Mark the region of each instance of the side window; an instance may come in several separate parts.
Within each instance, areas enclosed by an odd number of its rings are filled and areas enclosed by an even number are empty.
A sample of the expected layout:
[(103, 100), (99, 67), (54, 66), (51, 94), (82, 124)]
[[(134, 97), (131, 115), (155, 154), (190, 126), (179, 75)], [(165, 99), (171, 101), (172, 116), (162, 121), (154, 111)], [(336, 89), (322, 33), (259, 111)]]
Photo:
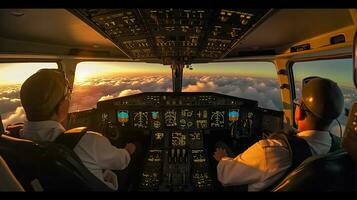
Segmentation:
[(40, 69), (45, 68), (58, 68), (58, 64), (53, 62), (45, 63), (39, 63), (28, 62), (24, 63), (0, 63), (0, 112), (2, 120), (5, 128), (7, 125), (25, 121), (26, 119), (25, 113), (21, 104), (20, 97), (20, 92), (21, 84), (29, 77)]
[[(344, 107), (349, 108), (353, 100), (357, 99), (357, 91), (354, 85), (353, 81), (352, 58), (346, 58), (344, 59), (337, 59), (321, 60), (301, 62), (294, 63), (293, 67), (293, 71), (295, 88), (295, 98), (299, 98), (301, 96), (301, 92), (302, 80), (307, 77), (312, 76), (317, 76), (330, 79), (336, 82), (340, 88), (343, 94), (344, 98)], [(336, 119), (331, 126), (330, 131), (339, 137), (343, 132), (348, 119), (346, 118), (344, 109), (338, 119), (341, 124), (342, 128), (342, 133), (341, 132)]]

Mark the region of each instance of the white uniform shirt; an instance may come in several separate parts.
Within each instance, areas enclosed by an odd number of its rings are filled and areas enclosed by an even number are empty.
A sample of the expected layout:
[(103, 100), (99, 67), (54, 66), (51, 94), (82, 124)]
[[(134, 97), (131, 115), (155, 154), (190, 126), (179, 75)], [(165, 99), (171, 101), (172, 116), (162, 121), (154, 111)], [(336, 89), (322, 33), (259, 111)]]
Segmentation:
[[(248, 185), (248, 191), (259, 191), (268, 187), (283, 176), (292, 164), (288, 147), (281, 141), (273, 139), (266, 139), (264, 140), (260, 140), (238, 156), (234, 158), (225, 157), (220, 160), (217, 167), (217, 178), (224, 186), (235, 185)], [(330, 149), (332, 139), (328, 133), (330, 132), (310, 130), (298, 133), (297, 136), (304, 139), (310, 147), (312, 155), (319, 155), (328, 153)]]
[[(124, 149), (119, 149), (112, 145), (108, 139), (99, 133), (88, 131), (80, 140), (73, 150), (78, 156), (89, 171), (114, 190), (118, 190), (117, 179), (114, 173), (107, 170), (121, 170), (126, 168), (130, 161), (130, 154)], [(33, 122), (29, 121), (25, 122), (23, 130), (19, 137), (35, 141), (54, 141), (61, 133), (65, 132), (64, 127), (58, 122), (48, 120), (50, 121), (45, 121)], [(105, 180), (112, 180), (110, 182)]]

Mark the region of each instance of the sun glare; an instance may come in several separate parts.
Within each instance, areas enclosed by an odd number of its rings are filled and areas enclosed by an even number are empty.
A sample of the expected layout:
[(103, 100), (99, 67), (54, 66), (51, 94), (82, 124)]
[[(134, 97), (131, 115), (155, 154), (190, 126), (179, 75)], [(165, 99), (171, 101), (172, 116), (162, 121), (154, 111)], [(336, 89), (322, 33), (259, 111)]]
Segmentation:
[(168, 67), (160, 64), (137, 63), (123, 62), (82, 62), (77, 65), (76, 69), (75, 78), (75, 83), (83, 83), (87, 81), (93, 77), (97, 77), (103, 75), (115, 75), (119, 76), (124, 74), (127, 75), (139, 74), (143, 75), (143, 74), (147, 75), (152, 74), (168, 74), (172, 71)]
[(78, 82), (83, 82), (87, 80), (91, 75), (95, 74), (95, 72), (96, 72), (94, 68), (88, 67), (81, 67), (77, 69), (75, 75), (75, 81)]
[(40, 69), (45, 68), (56, 68), (58, 67), (56, 63), (0, 63), (0, 85), (6, 85), (21, 84), (29, 77)]

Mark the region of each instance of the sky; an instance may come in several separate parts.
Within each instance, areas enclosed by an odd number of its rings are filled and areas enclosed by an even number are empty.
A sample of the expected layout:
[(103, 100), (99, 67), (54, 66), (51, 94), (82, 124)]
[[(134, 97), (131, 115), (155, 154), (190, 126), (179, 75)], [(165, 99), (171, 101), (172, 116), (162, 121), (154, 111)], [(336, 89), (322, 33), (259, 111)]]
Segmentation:
[(3, 85), (7, 85), (22, 84), (26, 79), (37, 71), (42, 68), (58, 68), (58, 67), (57, 63), (20, 63), (22, 64), (14, 63), (0, 63), (0, 86)]
[[(143, 92), (172, 92), (171, 67), (159, 64), (137, 63), (121, 63), (117, 62), (103, 63), (84, 62), (77, 65), (76, 74), (71, 103), (70, 112), (88, 109), (95, 107), (98, 101), (110, 99)], [(278, 110), (282, 110), (282, 104), (275, 66), (269, 62), (241, 62), (239, 63), (224, 63), (192, 64), (193, 70), (184, 69), (183, 92), (189, 92), (208, 91), (257, 100), (260, 107)], [(19, 64), (13, 63), (8, 64), (0, 63), (0, 114), (5, 125), (26, 120), (26, 117), (20, 101), (19, 92), (21, 84), (32, 74), (41, 68), (57, 68), (57, 63), (23, 63)], [(337, 61), (333, 60), (325, 61), (303, 62), (294, 64), (293, 69), (298, 95), (302, 87), (298, 85), (302, 78), (311, 75), (317, 75), (333, 79), (338, 83), (343, 90), (346, 106), (349, 106), (353, 100), (357, 99), (357, 93), (352, 84), (352, 59), (340, 59)]]
[(193, 64), (193, 70), (185, 70), (186, 74), (197, 74), (212, 75), (216, 75), (218, 74), (228, 76), (235, 75), (239, 74), (241, 76), (260, 77), (264, 77), (275, 78), (276, 76), (276, 72), (274, 64), (270, 62), (237, 62), (225, 63), (221, 63), (215, 62), (217, 63), (211, 63)]
[(310, 76), (321, 76), (335, 81), (341, 86), (350, 87), (354, 88), (352, 72), (353, 72), (352, 66), (352, 61), (351, 57), (346, 59), (335, 59), (325, 60), (309, 61), (296, 63), (293, 65), (294, 77), (295, 81), (299, 81), (303, 79), (302, 78)]

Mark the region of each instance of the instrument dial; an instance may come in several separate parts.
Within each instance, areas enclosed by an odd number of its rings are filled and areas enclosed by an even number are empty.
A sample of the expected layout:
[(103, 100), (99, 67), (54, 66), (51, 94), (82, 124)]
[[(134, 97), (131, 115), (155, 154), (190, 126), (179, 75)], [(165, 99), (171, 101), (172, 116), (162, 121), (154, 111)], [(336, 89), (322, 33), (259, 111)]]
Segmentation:
[(147, 128), (148, 126), (148, 112), (134, 112), (134, 127), (137, 128)]
[(176, 111), (174, 110), (169, 110), (167, 111), (166, 111), (164, 116), (165, 120), (165, 123), (167, 127), (173, 127), (177, 125), (176, 118), (177, 118), (176, 115)]

